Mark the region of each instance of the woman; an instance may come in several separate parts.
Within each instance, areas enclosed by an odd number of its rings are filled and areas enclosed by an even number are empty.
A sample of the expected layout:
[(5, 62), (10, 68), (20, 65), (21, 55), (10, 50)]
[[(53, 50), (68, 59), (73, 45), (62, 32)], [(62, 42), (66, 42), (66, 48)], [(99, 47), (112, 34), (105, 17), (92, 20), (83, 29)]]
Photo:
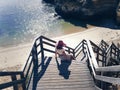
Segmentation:
[(65, 49), (62, 47), (65, 47), (67, 45), (65, 44), (64, 43), (61, 39), (60, 42), (59, 40), (56, 46), (55, 53), (55, 58), (57, 58), (57, 53), (59, 57), (61, 60), (73, 60), (74, 59), (75, 60), (73, 56), (69, 54), (67, 54), (65, 53)]

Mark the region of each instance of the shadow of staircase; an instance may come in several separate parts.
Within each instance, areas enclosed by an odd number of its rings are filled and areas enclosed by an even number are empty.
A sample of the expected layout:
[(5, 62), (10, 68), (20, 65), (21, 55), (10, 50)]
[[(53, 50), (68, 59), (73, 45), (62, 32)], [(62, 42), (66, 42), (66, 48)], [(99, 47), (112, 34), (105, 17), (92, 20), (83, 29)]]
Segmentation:
[[(58, 63), (59, 65), (61, 64), (60, 60), (57, 60), (57, 63), (56, 61), (53, 57), (50, 63), (49, 62), (49, 67), (48, 67), (44, 70), (46, 70), (44, 73), (44, 75), (42, 75), (42, 79), (41, 77), (37, 84), (37, 90), (95, 90), (94, 83), (89, 71), (87, 67), (87, 64), (84, 62), (79, 61), (75, 60), (77, 61), (72, 61), (71, 64), (67, 62), (64, 62), (67, 64), (64, 64), (69, 66), (66, 68), (68, 69), (68, 73), (65, 69), (66, 66), (65, 66), (65, 68), (63, 64), (61, 70), (63, 67), (64, 71), (63, 69), (64, 72), (62, 76), (60, 73), (61, 72), (59, 66), (58, 68)], [(65, 78), (65, 76), (67, 72), (67, 76)]]

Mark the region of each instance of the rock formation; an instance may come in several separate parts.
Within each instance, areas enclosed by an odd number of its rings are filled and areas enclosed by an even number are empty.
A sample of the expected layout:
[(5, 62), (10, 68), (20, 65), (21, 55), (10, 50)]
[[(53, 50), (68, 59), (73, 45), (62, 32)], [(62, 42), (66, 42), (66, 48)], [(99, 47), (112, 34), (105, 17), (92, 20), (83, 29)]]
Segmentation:
[[(77, 18), (82, 19), (88, 19), (97, 18), (101, 18), (106, 16), (107, 17), (114, 16), (116, 15), (116, 11), (118, 6), (119, 0), (49, 0), (47, 1), (52, 1), (53, 4), (54, 2), (56, 12), (62, 16), (62, 17), (67, 18), (72, 18), (70, 17), (74, 18), (72, 17), (79, 19)], [(118, 14), (117, 16), (119, 16)]]
[(116, 10), (117, 14), (117, 19), (116, 17), (117, 21), (117, 22), (120, 26), (120, 1)]

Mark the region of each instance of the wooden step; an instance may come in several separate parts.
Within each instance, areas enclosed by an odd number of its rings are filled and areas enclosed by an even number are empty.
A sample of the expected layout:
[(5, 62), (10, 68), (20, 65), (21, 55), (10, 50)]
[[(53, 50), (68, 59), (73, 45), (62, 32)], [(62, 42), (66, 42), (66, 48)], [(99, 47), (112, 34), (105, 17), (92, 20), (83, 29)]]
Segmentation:
[[(86, 62), (82, 62), (79, 60), (73, 61), (67, 69), (66, 70), (63, 66), (61, 69), (63, 69), (64, 73), (63, 71), (63, 75), (60, 75), (60, 69), (57, 65), (57, 64), (56, 60), (52, 59), (49, 64), (43, 76), (41, 76), (43, 77), (39, 79), (37, 86), (37, 90), (95, 90), (94, 83), (89, 71), (87, 67)], [(65, 78), (64, 75), (68, 73), (66, 72), (69, 72), (68, 77), (69, 78)], [(30, 86), (29, 90), (33, 90), (32, 89), (31, 87), (33, 86)], [(59, 63), (60, 65), (60, 60), (58, 61)], [(40, 72), (40, 69), (39, 70)]]

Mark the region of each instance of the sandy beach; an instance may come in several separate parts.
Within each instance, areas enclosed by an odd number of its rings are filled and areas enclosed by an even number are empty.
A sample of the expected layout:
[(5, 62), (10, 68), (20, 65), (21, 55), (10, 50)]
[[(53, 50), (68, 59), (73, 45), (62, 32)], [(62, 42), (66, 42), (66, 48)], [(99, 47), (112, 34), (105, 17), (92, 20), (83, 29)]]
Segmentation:
[[(63, 40), (67, 45), (68, 46), (72, 47), (73, 48), (77, 46), (79, 42), (83, 40), (84, 39), (86, 39), (91, 40), (97, 44), (103, 39), (106, 41), (111, 41), (111, 42), (115, 40), (119, 40), (120, 42), (119, 38), (120, 40), (120, 30), (113, 30), (108, 28), (94, 27), (95, 28), (91, 28), (84, 31), (75, 33), (62, 36), (54, 38), (50, 38), (57, 41), (59, 40)], [(1, 61), (0, 67), (0, 71), (5, 71), (9, 68), (12, 72), (12, 70), (17, 70), (13, 68), (16, 67), (20, 67), (16, 69), (18, 70), (22, 69), (28, 57), (32, 47), (34, 40), (32, 43), (24, 44), (12, 47), (4, 48), (0, 48), (0, 63)]]

